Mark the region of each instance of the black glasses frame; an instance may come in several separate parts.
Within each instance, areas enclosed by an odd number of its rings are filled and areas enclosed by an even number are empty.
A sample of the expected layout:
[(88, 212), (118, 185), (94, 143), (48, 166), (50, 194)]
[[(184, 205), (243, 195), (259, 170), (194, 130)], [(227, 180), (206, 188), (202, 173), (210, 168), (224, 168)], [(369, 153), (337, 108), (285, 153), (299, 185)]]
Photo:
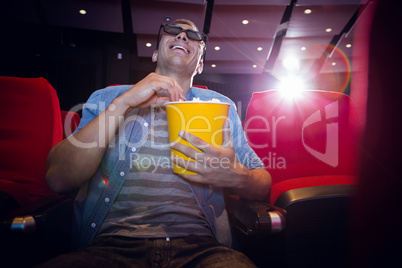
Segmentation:
[[(167, 34), (174, 35), (174, 36), (180, 34), (181, 32), (185, 32), (186, 36), (191, 40), (200, 42), (204, 42), (204, 49), (202, 57), (203, 60), (205, 58), (206, 50), (206, 45), (208, 37), (207, 35), (201, 32), (196, 31), (191, 29), (184, 29), (181, 27), (176, 25), (164, 23), (161, 23), (160, 27), (159, 28), (157, 39), (157, 45), (156, 49), (157, 51), (159, 47), (160, 35), (161, 30), (163, 27), (163, 31)], [(171, 26), (180, 29), (180, 32), (176, 34), (172, 34), (168, 32), (165, 30), (165, 26)], [(193, 32), (201, 35), (202, 36), (202, 40), (197, 40), (190, 37), (189, 38), (188, 32)]]

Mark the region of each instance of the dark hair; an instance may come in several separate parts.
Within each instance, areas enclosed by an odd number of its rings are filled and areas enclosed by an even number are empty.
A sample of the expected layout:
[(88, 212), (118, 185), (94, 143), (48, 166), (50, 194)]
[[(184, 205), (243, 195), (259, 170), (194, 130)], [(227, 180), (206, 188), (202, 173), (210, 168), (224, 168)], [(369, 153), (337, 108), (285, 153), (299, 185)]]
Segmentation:
[(176, 20), (171, 23), (171, 24), (176, 25), (181, 24), (185, 24), (191, 26), (194, 30), (199, 31), (197, 27), (192, 21), (185, 19), (176, 19)]

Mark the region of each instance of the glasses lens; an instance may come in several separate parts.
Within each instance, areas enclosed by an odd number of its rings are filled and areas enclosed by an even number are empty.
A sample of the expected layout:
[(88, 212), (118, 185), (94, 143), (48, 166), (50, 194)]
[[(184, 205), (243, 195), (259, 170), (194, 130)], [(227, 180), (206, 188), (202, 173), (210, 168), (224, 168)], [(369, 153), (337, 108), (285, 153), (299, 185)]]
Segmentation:
[(163, 28), (166, 33), (170, 34), (175, 35), (179, 34), (182, 30), (180, 27), (172, 25), (166, 24)]
[(188, 37), (189, 38), (196, 41), (202, 41), (203, 39), (203, 35), (201, 33), (191, 30), (186, 30), (186, 33)]

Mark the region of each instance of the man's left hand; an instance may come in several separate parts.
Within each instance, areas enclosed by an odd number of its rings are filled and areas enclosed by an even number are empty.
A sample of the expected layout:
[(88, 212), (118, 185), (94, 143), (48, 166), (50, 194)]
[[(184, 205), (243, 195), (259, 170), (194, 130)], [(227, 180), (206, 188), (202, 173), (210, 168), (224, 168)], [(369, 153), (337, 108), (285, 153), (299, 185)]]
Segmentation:
[(231, 136), (229, 121), (226, 119), (223, 129), (223, 143), (222, 147), (216, 147), (208, 143), (194, 135), (188, 132), (182, 131), (179, 133), (180, 137), (187, 141), (200, 151), (180, 143), (172, 143), (170, 148), (174, 149), (195, 160), (196, 161), (186, 160), (173, 155), (171, 158), (172, 162), (190, 171), (198, 173), (196, 175), (180, 174), (179, 175), (188, 181), (207, 184), (217, 187), (224, 187), (238, 189), (244, 188), (248, 182), (251, 175), (251, 171), (237, 161)]

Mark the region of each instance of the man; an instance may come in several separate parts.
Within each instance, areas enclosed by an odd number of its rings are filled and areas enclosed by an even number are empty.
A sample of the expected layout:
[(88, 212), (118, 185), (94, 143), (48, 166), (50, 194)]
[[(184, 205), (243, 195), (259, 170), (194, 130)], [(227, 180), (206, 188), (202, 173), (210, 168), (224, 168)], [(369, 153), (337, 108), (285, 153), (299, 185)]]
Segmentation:
[[(243, 197), (250, 199), (264, 199), (269, 191), (271, 180), (261, 161), (248, 145), (233, 103), (226, 97), (212, 91), (191, 87), (194, 75), (202, 72), (205, 46), (205, 35), (199, 32), (191, 21), (181, 19), (169, 24), (161, 24), (162, 33), (157, 50), (153, 54), (152, 59), (157, 65), (155, 71), (133, 86), (113, 86), (94, 92), (85, 105), (80, 125), (72, 136), (56, 145), (49, 154), (47, 180), (52, 190), (62, 193), (81, 187), (76, 199), (74, 233), (74, 246), (80, 250), (51, 260), (47, 265), (84, 266), (136, 266), (143, 267), (162, 264), (166, 266), (234, 267), (249, 267), (254, 265), (244, 255), (230, 248), (232, 241), (221, 188), (233, 191)], [(224, 144), (221, 148), (206, 146), (205, 142), (186, 132), (179, 133), (183, 138), (202, 149), (201, 153), (190, 147), (177, 143), (168, 144), (166, 113), (163, 103), (168, 101), (191, 100), (194, 96), (202, 100), (218, 99), (230, 103), (229, 120), (225, 123)], [(185, 163), (177, 158), (170, 158), (169, 146), (198, 161)], [(172, 172), (171, 161), (199, 174), (195, 175), (178, 175)]]

